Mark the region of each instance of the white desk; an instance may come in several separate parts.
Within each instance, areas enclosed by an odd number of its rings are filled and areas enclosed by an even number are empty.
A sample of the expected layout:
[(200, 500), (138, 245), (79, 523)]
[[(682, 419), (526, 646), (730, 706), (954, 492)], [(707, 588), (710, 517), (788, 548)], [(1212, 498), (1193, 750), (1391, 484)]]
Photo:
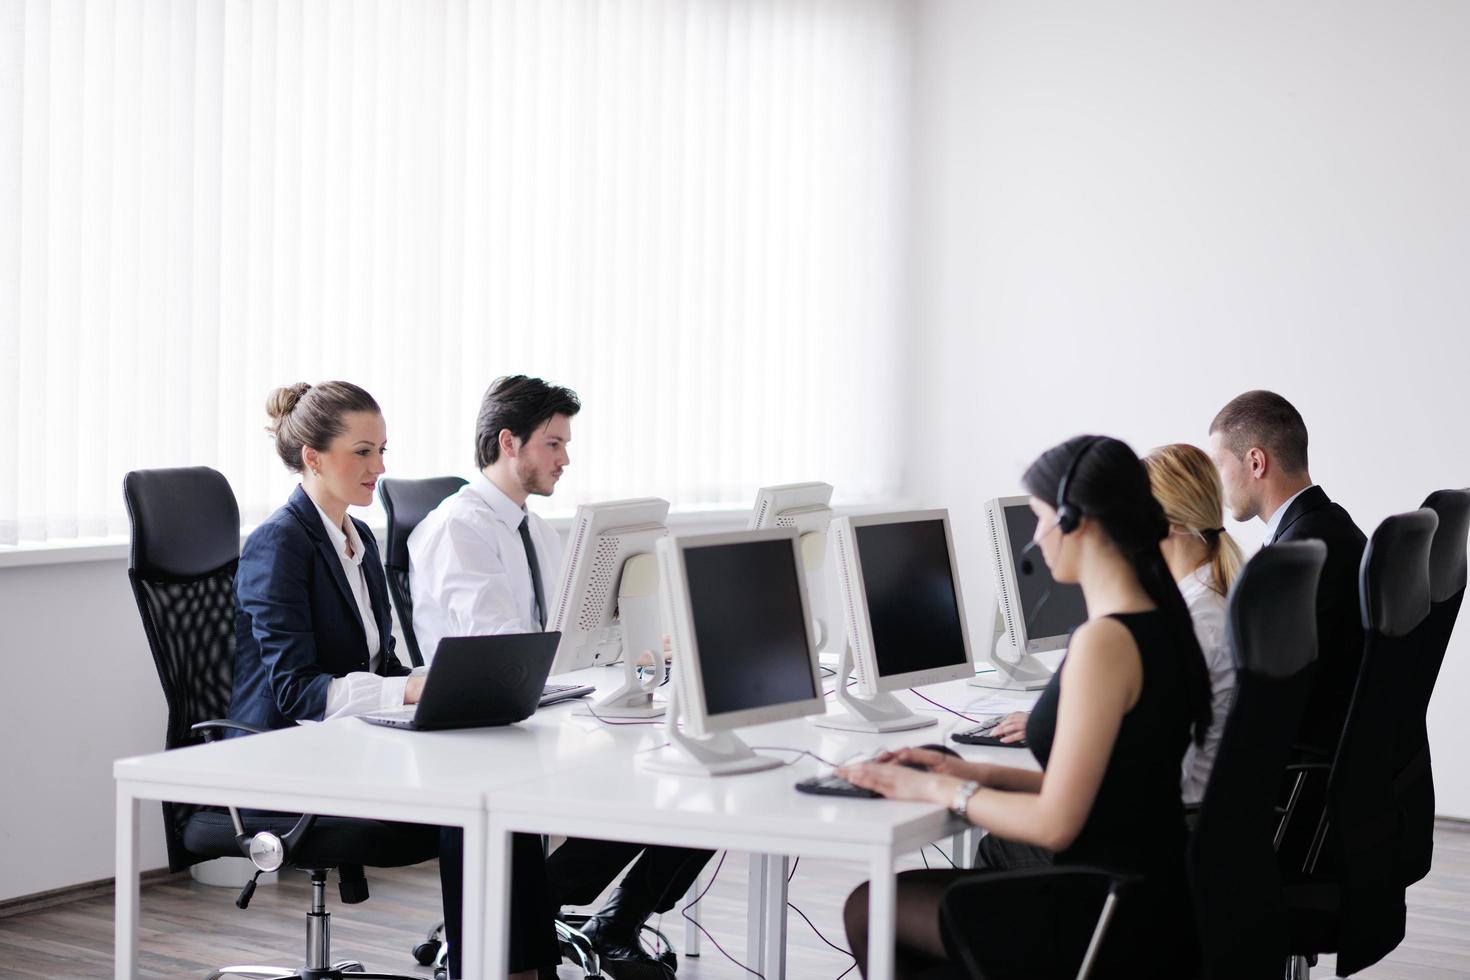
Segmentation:
[[(835, 858), (866, 862), (870, 873), (870, 946), (867, 977), (884, 980), (892, 976), (896, 909), (895, 864), (899, 856), (968, 829), (939, 805), (805, 795), (795, 791), (792, 784), (819, 771), (821, 764), (809, 758), (770, 771), (716, 778), (648, 772), (629, 754), (570, 774), (556, 773), (496, 788), (487, 795), (486, 954), (493, 976), (502, 974), (507, 963), (510, 834), (521, 831), (714, 849), (724, 848), (769, 855)], [(805, 749), (833, 762), (880, 748), (943, 741), (961, 719), (947, 714), (937, 727), (880, 735), (832, 731), (801, 720), (743, 729), (740, 736), (751, 746)], [(773, 980), (784, 973), (785, 903), (785, 861), (755, 862), (751, 891), (749, 950), (756, 970)], [(958, 746), (965, 756), (1035, 769), (1029, 751)], [(925, 690), (933, 700), (957, 707), (990, 695), (958, 682)], [(933, 708), (905, 694), (911, 706)]]
[[(131, 978), (136, 971), (138, 916), (138, 817), (140, 800), (165, 800), (457, 826), (465, 829), (464, 958), (466, 977), (495, 976), (484, 965), (504, 962), (508, 832), (515, 830), (748, 851), (760, 855), (808, 855), (863, 860), (871, 871), (874, 935), (892, 934), (895, 857), (954, 833), (964, 826), (933, 806), (807, 796), (794, 792), (793, 782), (818, 771), (812, 759), (764, 773), (718, 779), (650, 774), (635, 766), (634, 755), (664, 743), (661, 726), (601, 724), (572, 703), (553, 706), (518, 726), (444, 733), (414, 733), (371, 726), (351, 718), (117, 761), (116, 978)], [(882, 736), (831, 731), (798, 721), (749, 729), (742, 735), (750, 745), (806, 749), (834, 761), (884, 746), (943, 741), (959, 719), (939, 714), (940, 726)], [(785, 934), (785, 857), (757, 859), (749, 917), (761, 971), (771, 980), (780, 976)], [(925, 690), (934, 699), (959, 708), (987, 694), (959, 683)], [(963, 754), (1030, 766), (1028, 751), (962, 748)], [(872, 978), (891, 973), (891, 944), (875, 943)], [(595, 670), (567, 678), (608, 687), (621, 679), (613, 671)], [(224, 926), (234, 909), (220, 902)]]
[[(157, 800), (371, 818), (464, 828), (464, 923), (482, 921), (486, 798), (494, 787), (552, 772), (597, 765), (600, 760), (626, 758), (640, 748), (661, 743), (657, 726), (604, 726), (589, 717), (574, 717), (578, 703), (565, 703), (544, 709), (521, 725), (454, 732), (416, 733), (373, 726), (348, 718), (118, 761), (114, 764), (117, 798), (115, 952), (115, 978), (131, 979), (136, 973), (139, 893), (138, 820), (140, 800)], [(481, 930), (466, 927), (462, 953), (466, 976), (484, 977)], [(226, 928), (234, 907), (221, 901), (219, 913)]]

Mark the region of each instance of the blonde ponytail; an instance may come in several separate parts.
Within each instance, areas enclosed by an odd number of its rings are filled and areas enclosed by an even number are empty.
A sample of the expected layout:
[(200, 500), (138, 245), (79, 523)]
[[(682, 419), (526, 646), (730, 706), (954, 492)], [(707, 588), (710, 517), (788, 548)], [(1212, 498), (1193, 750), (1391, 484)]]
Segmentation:
[(1223, 527), (1223, 490), (1218, 472), (1206, 453), (1195, 446), (1178, 443), (1156, 448), (1144, 458), (1153, 494), (1161, 505), (1171, 525), (1176, 525), (1198, 536), (1209, 548), (1210, 586), (1221, 595), (1227, 594), (1243, 563), (1242, 553), (1238, 545)]

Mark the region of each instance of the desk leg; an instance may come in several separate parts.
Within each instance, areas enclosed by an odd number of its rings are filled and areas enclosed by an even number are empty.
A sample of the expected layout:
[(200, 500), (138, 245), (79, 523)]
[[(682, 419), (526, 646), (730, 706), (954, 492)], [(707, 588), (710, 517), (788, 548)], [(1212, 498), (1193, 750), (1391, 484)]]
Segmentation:
[(699, 957), (701, 936), (698, 925), (700, 918), (699, 898), (708, 886), (706, 871), (702, 870), (686, 895), (690, 900), (685, 908), (684, 925), (685, 938), (684, 947), (684, 957)]
[(890, 851), (874, 852), (870, 864), (869, 899), (869, 947), (866, 980), (892, 980), (895, 966), (896, 928), (896, 880), (894, 856)]
[[(508, 976), (510, 890), (511, 878), (511, 833), (503, 827), (492, 811), (487, 822), (484, 837), (485, 844), (481, 866), (484, 870), (483, 887), (483, 906), (485, 911), (483, 935), (484, 948), (483, 969), (476, 973), (465, 963), (466, 977), (496, 978)], [(467, 831), (466, 838), (466, 863), (468, 867), (470, 857), (469, 835)], [(467, 900), (469, 893), (467, 880), (466, 894)], [(471, 948), (467, 943), (466, 954)]]
[[(463, 829), (463, 849), (461, 930), (461, 968), (465, 977), (481, 977), (494, 975), (484, 967), (490, 961), (486, 955), (486, 944), (493, 933), (488, 929), (475, 928), (474, 923), (489, 922), (486, 906), (487, 894), (487, 880), (493, 874), (489, 866), (488, 851), (496, 842), (489, 838), (488, 823), (482, 811), (465, 822)], [(509, 863), (507, 859), (500, 862), (503, 868)], [(505, 895), (506, 889), (502, 888), (500, 894)], [(508, 922), (508, 915), (502, 921)]]
[(765, 889), (767, 855), (753, 853), (749, 854), (748, 881), (746, 959), (749, 968), (758, 974), (765, 975), (763, 959), (765, 948), (766, 903), (767, 897)]
[(747, 957), (752, 961), (749, 965), (767, 980), (776, 980), (784, 976), (786, 943), (787, 879), (789, 872), (789, 858), (782, 855), (763, 855), (751, 854), (748, 895)]
[(974, 857), (978, 841), (977, 830), (973, 826), (951, 837), (951, 843), (950, 858), (956, 867), (963, 869), (971, 869), (974, 865)]
[(138, 950), (139, 888), (138, 866), (139, 860), (138, 826), (140, 809), (139, 802), (129, 790), (120, 785), (116, 789), (115, 890), (115, 980), (131, 980), (135, 974)]

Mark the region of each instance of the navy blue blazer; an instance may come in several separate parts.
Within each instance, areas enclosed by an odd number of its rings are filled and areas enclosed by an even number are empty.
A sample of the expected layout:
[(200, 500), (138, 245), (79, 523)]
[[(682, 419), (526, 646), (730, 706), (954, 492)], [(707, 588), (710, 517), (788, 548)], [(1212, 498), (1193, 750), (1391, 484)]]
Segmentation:
[[(299, 720), (320, 720), (324, 714), (329, 683), (333, 678), (370, 669), (366, 637), (351, 588), (315, 505), (299, 486), (286, 504), (247, 537), (236, 574), (236, 654), (230, 719), (270, 729), (287, 727)], [(385, 573), (374, 537), (365, 523), (353, 519), (365, 548), (363, 567), (380, 639), (379, 675), (402, 676), (411, 672), (396, 659)]]

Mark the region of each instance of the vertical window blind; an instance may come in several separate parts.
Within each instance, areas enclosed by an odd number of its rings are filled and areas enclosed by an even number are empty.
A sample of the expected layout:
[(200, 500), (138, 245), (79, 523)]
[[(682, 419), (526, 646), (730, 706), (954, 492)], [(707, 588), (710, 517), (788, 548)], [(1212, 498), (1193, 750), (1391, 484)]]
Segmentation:
[(126, 532), (120, 480), (129, 468), (205, 464), (226, 473), (249, 524), (281, 505), (292, 483), (265, 433), (264, 398), (278, 384), (339, 378), (363, 384), (384, 406), (390, 477), (473, 471), (473, 419), (483, 389), (501, 373), (533, 373), (577, 389), (585, 405), (573, 428), (572, 465), (548, 512), (599, 499), (659, 494), (682, 508), (749, 503), (759, 484), (824, 478), (851, 502), (899, 492), (907, 399), (904, 337), (910, 19), (903, 0), (0, 0), (0, 544)]

